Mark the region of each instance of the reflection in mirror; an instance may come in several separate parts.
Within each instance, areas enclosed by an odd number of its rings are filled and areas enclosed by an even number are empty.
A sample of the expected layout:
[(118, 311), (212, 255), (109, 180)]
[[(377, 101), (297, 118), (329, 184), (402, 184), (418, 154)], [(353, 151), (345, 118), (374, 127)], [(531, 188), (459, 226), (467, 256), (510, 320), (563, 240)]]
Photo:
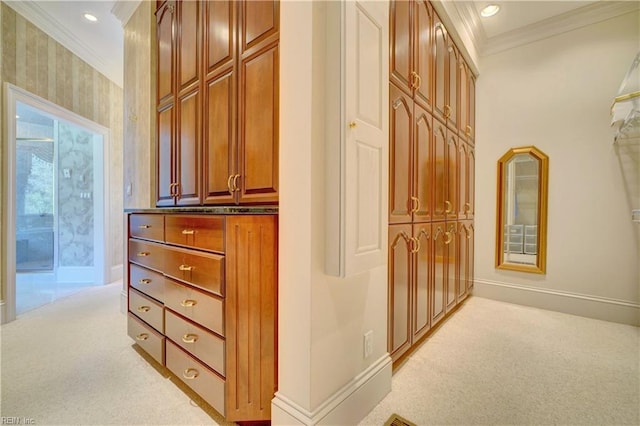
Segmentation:
[(543, 153), (534, 147), (512, 148), (498, 161), (498, 176), (496, 262), (496, 268), (514, 270), (526, 272), (545, 273), (546, 265), (546, 220), (548, 157)]

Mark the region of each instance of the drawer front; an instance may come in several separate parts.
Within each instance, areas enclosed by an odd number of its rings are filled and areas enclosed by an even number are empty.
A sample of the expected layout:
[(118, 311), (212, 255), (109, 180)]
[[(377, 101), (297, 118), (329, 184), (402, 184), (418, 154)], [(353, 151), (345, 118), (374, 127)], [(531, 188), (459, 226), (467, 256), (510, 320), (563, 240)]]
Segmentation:
[(131, 263), (129, 265), (129, 285), (147, 295), (148, 295), (164, 304), (165, 284), (165, 277), (159, 273)]
[(205, 250), (220, 252), (224, 251), (224, 216), (195, 216), (173, 215), (167, 215), (165, 218), (165, 232), (166, 242), (168, 243)]
[(224, 269), (224, 256), (220, 255), (173, 247), (165, 247), (164, 265), (163, 270), (164, 274), (178, 280), (183, 281), (218, 295), (223, 295)]
[(223, 301), (211, 295), (168, 279), (166, 281), (164, 304), (165, 302), (165, 306), (185, 317), (209, 329), (224, 337), (224, 310)]
[(130, 288), (128, 293), (129, 297), (129, 311), (161, 333), (164, 333), (164, 323), (163, 306), (152, 299)]
[(164, 223), (164, 216), (159, 214), (129, 214), (129, 231), (130, 237), (134, 237), (139, 238), (163, 242), (165, 238)]
[(166, 342), (166, 367), (181, 380), (197, 393), (208, 403), (223, 416), (225, 416), (225, 381), (214, 373), (201, 363), (182, 350), (170, 341)]
[(146, 352), (160, 364), (165, 365), (165, 338), (143, 322), (130, 313), (128, 313), (128, 335)]
[(133, 239), (129, 239), (128, 254), (130, 261), (157, 270), (162, 270), (164, 266), (164, 246), (160, 244)]
[(224, 340), (203, 328), (192, 323), (178, 316), (169, 310), (165, 310), (165, 336), (223, 376), (225, 375), (225, 366), (224, 357), (225, 353)]

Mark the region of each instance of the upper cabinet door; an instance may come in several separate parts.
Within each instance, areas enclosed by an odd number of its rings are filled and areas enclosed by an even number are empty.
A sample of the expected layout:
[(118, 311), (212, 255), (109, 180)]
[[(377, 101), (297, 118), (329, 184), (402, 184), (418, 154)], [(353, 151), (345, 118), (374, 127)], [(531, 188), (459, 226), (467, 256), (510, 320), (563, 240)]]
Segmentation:
[(235, 52), (236, 46), (236, 2), (228, 0), (219, 0), (211, 2), (208, 1), (204, 3), (204, 38), (205, 72), (207, 81), (216, 77), (234, 67)]
[(249, 0), (247, 1), (239, 2), (240, 25), (239, 32), (240, 53), (243, 58), (254, 53), (273, 41), (279, 39), (279, 2), (271, 0)]
[(469, 88), (470, 70), (463, 60), (459, 60), (459, 85), (458, 89), (459, 97), (459, 107), (458, 134), (463, 140), (467, 141), (469, 136)]
[(446, 120), (447, 98), (447, 87), (449, 76), (448, 65), (449, 67), (448, 50), (448, 38), (446, 30), (436, 14), (434, 14), (433, 38), (434, 48), (434, 81), (433, 104), (433, 111), (435, 116), (442, 120)]
[(156, 35), (157, 67), (157, 105), (163, 105), (173, 100), (174, 53), (173, 34), (174, 29), (175, 5), (174, 1), (167, 1), (161, 8), (156, 11), (156, 15), (157, 31)]
[(201, 38), (199, 33), (201, 28), (200, 1), (178, 1), (178, 13), (176, 23), (177, 43), (177, 47), (176, 51), (177, 57), (178, 74), (177, 87), (179, 94), (185, 91), (190, 91), (199, 82), (201, 49)]
[(433, 129), (432, 118), (426, 111), (416, 104), (414, 110), (414, 114), (415, 118), (414, 123), (413, 177), (414, 181), (413, 186), (412, 209), (414, 222), (424, 222), (432, 220), (432, 196), (434, 185), (432, 178), (432, 161)]
[(414, 99), (423, 108), (431, 113), (433, 106), (433, 88), (434, 84), (433, 67), (433, 46), (432, 42), (433, 36), (433, 10), (429, 1), (425, 0), (419, 0), (415, 3), (414, 14), (414, 31), (415, 35), (414, 50), (414, 59), (413, 66), (415, 85), (414, 83), (415, 91)]
[(178, 119), (177, 138), (174, 153), (177, 171), (176, 205), (200, 205), (200, 189), (201, 181), (200, 176), (201, 154), (200, 99), (199, 92), (195, 90), (179, 100), (177, 106)]
[(389, 181), (389, 223), (411, 223), (413, 206), (417, 205), (412, 194), (412, 161), (413, 103), (410, 97), (390, 82), (390, 149), (389, 156), (390, 160)]
[(468, 139), (473, 146), (475, 143), (475, 110), (476, 112), (475, 105), (475, 77), (470, 73), (469, 86), (469, 128), (468, 130), (469, 134)]
[(174, 116), (175, 112), (172, 103), (157, 113), (156, 130), (157, 135), (156, 140), (157, 145), (156, 156), (156, 206), (173, 206), (175, 203), (175, 187), (174, 182), (175, 174), (175, 170), (173, 159), (174, 141)]
[(459, 113), (458, 108), (459, 107), (458, 102), (459, 96), (458, 89), (460, 54), (457, 48), (451, 39), (449, 37), (447, 50), (448, 56), (448, 71), (447, 97), (446, 95), (447, 102), (445, 109), (445, 116), (447, 119), (447, 126), (453, 131), (457, 133), (458, 131), (458, 117)]
[(391, 2), (390, 11), (390, 80), (406, 93), (411, 94), (413, 89), (413, 80), (414, 80), (412, 55), (413, 49), (412, 24), (411, 16), (412, 2), (404, 0), (400, 0)]

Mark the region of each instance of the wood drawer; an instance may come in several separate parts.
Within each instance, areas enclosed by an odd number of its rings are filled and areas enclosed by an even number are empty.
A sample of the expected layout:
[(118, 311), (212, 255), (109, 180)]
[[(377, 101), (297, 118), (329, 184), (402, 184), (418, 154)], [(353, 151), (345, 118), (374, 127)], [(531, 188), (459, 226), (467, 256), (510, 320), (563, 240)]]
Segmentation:
[(185, 317), (213, 331), (224, 337), (224, 308), (222, 300), (214, 296), (185, 285), (181, 284), (167, 278), (166, 283), (164, 300), (165, 306)]
[(163, 305), (154, 301), (154, 300), (138, 292), (133, 289), (129, 289), (129, 311), (161, 333), (164, 333), (164, 324)]
[(149, 326), (137, 318), (130, 312), (128, 314), (128, 327), (127, 325), (128, 334), (139, 346), (160, 364), (165, 365), (165, 337), (154, 330)]
[(160, 271), (164, 268), (164, 246), (160, 244), (156, 243), (133, 239), (129, 239), (128, 252), (128, 257), (130, 261)]
[(200, 249), (219, 252), (224, 252), (224, 233), (225, 219), (221, 216), (198, 216), (176, 215), (167, 215), (165, 218), (165, 235), (167, 243)]
[(164, 223), (164, 216), (159, 214), (129, 214), (129, 231), (130, 237), (134, 237), (139, 238), (163, 242), (165, 238)]
[(166, 343), (166, 367), (182, 381), (198, 394), (217, 411), (223, 416), (225, 416), (225, 381), (197, 360), (168, 340)]
[(134, 288), (164, 304), (165, 284), (165, 277), (159, 273), (131, 263), (129, 263), (129, 285)]
[(164, 274), (181, 281), (191, 284), (200, 288), (222, 296), (224, 293), (223, 289), (224, 277), (224, 256), (215, 254), (167, 246), (165, 249), (164, 264), (163, 269)]
[(224, 340), (211, 332), (179, 316), (167, 309), (165, 312), (165, 335), (176, 344), (191, 354), (224, 377), (225, 374), (225, 345)]

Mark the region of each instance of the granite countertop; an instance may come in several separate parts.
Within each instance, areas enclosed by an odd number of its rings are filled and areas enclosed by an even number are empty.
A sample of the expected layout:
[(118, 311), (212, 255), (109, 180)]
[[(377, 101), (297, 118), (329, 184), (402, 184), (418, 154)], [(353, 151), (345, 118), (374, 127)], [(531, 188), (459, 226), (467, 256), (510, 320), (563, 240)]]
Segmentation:
[(154, 213), (158, 214), (167, 213), (188, 213), (211, 214), (221, 214), (225, 215), (240, 214), (278, 214), (278, 206), (264, 205), (265, 206), (258, 205), (254, 206), (201, 206), (179, 207), (136, 208), (125, 208), (124, 213)]

